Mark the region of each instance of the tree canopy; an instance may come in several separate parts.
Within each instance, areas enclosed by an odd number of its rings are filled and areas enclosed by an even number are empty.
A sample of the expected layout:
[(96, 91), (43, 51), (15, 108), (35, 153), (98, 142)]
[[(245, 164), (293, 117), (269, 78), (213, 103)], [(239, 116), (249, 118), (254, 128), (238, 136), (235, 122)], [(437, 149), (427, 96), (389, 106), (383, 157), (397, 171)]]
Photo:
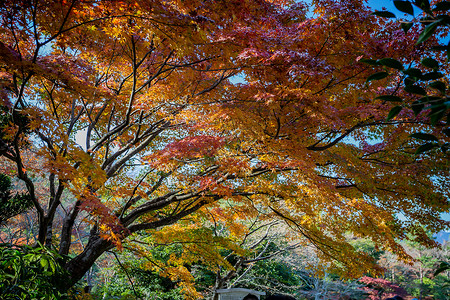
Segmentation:
[[(435, 245), (424, 230), (439, 231), (449, 225), (439, 215), (449, 209), (449, 162), (444, 153), (415, 155), (417, 141), (408, 138), (411, 133), (430, 128), (427, 118), (418, 119), (406, 108), (394, 118), (385, 120), (392, 104), (384, 99), (373, 99), (395, 88), (392, 75), (380, 80), (366, 80), (374, 71), (360, 60), (364, 58), (395, 58), (405, 64), (420, 58), (426, 46), (416, 47), (413, 34), (405, 35), (396, 24), (376, 18), (361, 0), (313, 1), (314, 12), (302, 2), (277, 0), (206, 1), (148, 0), (101, 1), (61, 0), (5, 1), (0, 5), (0, 76), (1, 134), (0, 151), (3, 173), (18, 178), (18, 189), (23, 189), (31, 200), (38, 222), (37, 242), (72, 258), (63, 264), (70, 275), (67, 288), (76, 283), (105, 251), (126, 246), (143, 255), (150, 245), (180, 242), (191, 249), (191, 257), (173, 258), (164, 274), (172, 278), (188, 278), (183, 260), (221, 261), (217, 250), (225, 247), (240, 251), (232, 238), (246, 235), (245, 219), (282, 220), (290, 227), (289, 238), (300, 238), (315, 245), (321, 258), (345, 276), (359, 276), (368, 271), (380, 271), (371, 257), (355, 249), (347, 240), (348, 233), (369, 238), (379, 247), (394, 252), (404, 259), (408, 257), (396, 240), (409, 236), (428, 246)], [(225, 223), (231, 238), (222, 238), (204, 224)]]

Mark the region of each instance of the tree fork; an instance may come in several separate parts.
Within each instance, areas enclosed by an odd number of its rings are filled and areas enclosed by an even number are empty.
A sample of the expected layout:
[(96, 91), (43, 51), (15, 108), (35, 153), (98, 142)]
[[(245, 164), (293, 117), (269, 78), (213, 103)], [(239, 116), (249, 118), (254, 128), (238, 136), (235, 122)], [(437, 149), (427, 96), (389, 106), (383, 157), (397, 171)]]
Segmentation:
[(100, 237), (98, 233), (94, 233), (89, 239), (88, 243), (84, 249), (83, 252), (78, 255), (66, 263), (65, 268), (69, 275), (69, 279), (63, 289), (68, 290), (79, 281), (94, 264), (97, 259), (105, 252), (113, 248), (114, 247), (113, 243)]

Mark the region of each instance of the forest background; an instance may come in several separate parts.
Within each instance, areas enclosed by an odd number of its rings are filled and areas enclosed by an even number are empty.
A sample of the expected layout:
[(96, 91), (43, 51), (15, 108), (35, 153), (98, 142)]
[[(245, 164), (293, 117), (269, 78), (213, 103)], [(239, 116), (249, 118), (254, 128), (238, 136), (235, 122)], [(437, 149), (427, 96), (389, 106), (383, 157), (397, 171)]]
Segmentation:
[[(405, 22), (390, 21), (387, 12), (374, 16), (362, 1), (313, 1), (314, 15), (304, 3), (285, 1), (4, 1), (0, 7), (2, 27), (0, 32), (1, 92), (1, 178), (2, 258), (2, 298), (88, 297), (93, 293), (106, 297), (205, 297), (218, 288), (241, 284), (258, 286), (278, 276), (280, 281), (264, 288), (305, 297), (386, 297), (391, 293), (446, 296), (446, 273), (427, 283), (436, 260), (446, 259), (445, 249), (433, 256), (424, 249), (437, 247), (430, 233), (443, 231), (449, 224), (441, 215), (448, 212), (448, 156), (447, 45), (433, 47), (447, 36), (449, 3), (441, 1), (431, 7), (427, 1), (414, 1), (426, 18)], [(97, 269), (117, 261), (116, 294), (108, 296), (108, 290), (89, 290), (93, 282), (112, 282)], [(419, 281), (404, 291), (385, 280), (361, 276), (384, 274), (392, 281), (410, 282), (415, 275)], [(397, 10), (414, 15), (409, 1), (395, 1)], [(336, 278), (359, 278), (359, 283), (341, 282)], [(86, 137), (81, 146), (76, 141), (81, 132)], [(84, 292), (76, 285), (87, 281)], [(416, 267), (406, 266), (415, 257)], [(246, 274), (257, 281), (245, 282)]]

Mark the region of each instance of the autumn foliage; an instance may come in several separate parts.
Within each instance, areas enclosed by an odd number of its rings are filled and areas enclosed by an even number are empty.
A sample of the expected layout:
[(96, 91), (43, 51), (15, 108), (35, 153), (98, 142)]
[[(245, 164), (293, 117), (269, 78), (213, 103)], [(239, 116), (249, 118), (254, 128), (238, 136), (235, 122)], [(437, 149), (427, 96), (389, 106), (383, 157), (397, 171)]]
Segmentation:
[[(189, 246), (206, 239), (211, 247), (192, 246), (195, 257), (173, 258), (167, 266), (152, 266), (167, 276), (189, 282), (183, 259), (221, 260), (218, 250), (224, 247), (241, 251), (231, 242), (246, 233), (245, 220), (256, 217), (262, 220), (281, 219), (292, 229), (286, 237), (314, 244), (321, 258), (342, 275), (357, 277), (368, 271), (380, 272), (369, 256), (355, 250), (347, 241), (348, 233), (372, 239), (378, 247), (395, 252), (403, 259), (409, 258), (395, 239), (411, 236), (427, 246), (434, 246), (423, 230), (440, 231), (448, 224), (439, 215), (448, 210), (449, 164), (445, 154), (415, 156), (416, 142), (408, 136), (418, 128), (426, 130), (430, 124), (426, 118), (418, 119), (406, 109), (391, 121), (385, 121), (392, 104), (376, 97), (394, 88), (395, 77), (365, 83), (374, 70), (359, 61), (363, 58), (395, 57), (405, 63), (420, 58), (424, 46), (417, 48), (411, 35), (406, 36), (395, 23), (378, 20), (361, 1), (313, 1), (313, 8), (300, 2), (251, 0), (233, 1), (127, 1), (23, 1), (5, 0), (0, 6), (0, 103), (3, 108), (0, 149), (3, 172), (18, 179), (31, 198), (39, 226), (36, 241), (58, 250), (61, 255), (74, 254), (65, 266), (71, 275), (69, 286), (74, 285), (105, 251), (126, 246), (142, 256), (150, 245), (179, 242)], [(218, 220), (227, 224), (231, 239), (218, 239), (211, 230), (201, 228)], [(83, 242), (73, 243), (80, 229), (84, 230)], [(187, 283), (185, 293), (196, 295)]]
[(365, 276), (358, 281), (361, 283), (367, 285), (362, 288), (368, 295), (367, 299), (376, 300), (384, 298), (388, 298), (397, 296), (402, 297), (408, 296), (405, 290), (397, 285), (392, 283), (387, 280), (379, 278), (372, 278)]

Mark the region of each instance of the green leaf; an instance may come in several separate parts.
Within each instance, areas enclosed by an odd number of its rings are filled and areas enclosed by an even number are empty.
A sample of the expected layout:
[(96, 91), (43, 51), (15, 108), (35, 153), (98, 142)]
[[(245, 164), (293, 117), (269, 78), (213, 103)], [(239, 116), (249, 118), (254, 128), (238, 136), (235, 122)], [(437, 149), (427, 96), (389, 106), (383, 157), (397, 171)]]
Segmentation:
[(393, 2), (395, 7), (400, 11), (411, 15), (414, 15), (414, 10), (412, 4), (408, 1), (404, 1), (394, 0)]
[(424, 107), (426, 106), (422, 104), (424, 103), (420, 103), (416, 101), (417, 102), (414, 102), (411, 106), (411, 108), (416, 116), (422, 112)]
[(434, 126), (435, 125), (444, 117), (446, 110), (446, 106), (444, 105), (439, 106), (442, 108), (438, 109), (437, 109), (433, 111), (429, 115), (431, 124)]
[(52, 260), (50, 260), (49, 263), (50, 267), (52, 272), (55, 273), (56, 271), (56, 267), (57, 269), (56, 263)]
[(446, 109), (450, 107), (450, 101), (445, 102), (441, 102), (447, 98), (443, 98), (439, 99), (442, 100), (431, 106), (426, 109), (431, 109), (433, 113), (436, 112), (443, 110), (445, 111)]
[(445, 45), (437, 45), (439, 46), (435, 46), (431, 47), (432, 50), (437, 51), (446, 51), (450, 50), (449, 46)]
[(397, 96), (391, 95), (381, 95), (383, 96), (379, 96), (374, 99), (378, 99), (391, 102), (402, 102), (403, 100), (402, 98)]
[(401, 106), (396, 106), (392, 108), (389, 113), (387, 117), (387, 120), (391, 120), (392, 119), (399, 114), (403, 107)]
[(425, 11), (428, 11), (430, 9), (430, 5), (429, 0), (415, 0), (414, 3), (416, 6)]
[(379, 66), (381, 64), (377, 61), (379, 60), (369, 59), (362, 59), (358, 61), (366, 64), (375, 66)]
[(417, 85), (408, 85), (404, 87), (404, 90), (409, 93), (414, 94), (421, 95), (425, 96), (426, 94), (426, 93), (425, 89)]
[(393, 12), (385, 11), (376, 11), (371, 14), (374, 15), (381, 17), (388, 18), (396, 18), (395, 14), (391, 13)]
[(378, 61), (381, 65), (400, 70), (403, 70), (404, 68), (402, 63), (395, 59), (391, 58), (383, 58)]
[(436, 21), (436, 18), (433, 16), (424, 16), (419, 19), (419, 23), (423, 24), (424, 26), (428, 24), (430, 24)]
[(43, 270), (48, 270), (49, 264), (48, 260), (45, 258), (41, 258), (40, 261), (40, 265), (45, 269)]
[(433, 71), (435, 72), (430, 72), (423, 75), (422, 79), (425, 80), (434, 80), (439, 79), (443, 77), (444, 77), (444, 73), (443, 75), (441, 72)]
[(436, 100), (441, 100), (442, 98), (443, 97), (433, 96), (426, 96), (424, 97), (423, 97), (419, 99), (418, 98), (418, 102), (426, 104), (428, 103), (437, 102)]
[(428, 57), (423, 59), (422, 58), (421, 64), (425, 66), (426, 67), (430, 68), (434, 70), (437, 70), (439, 68), (439, 64), (435, 59)]
[(422, 71), (420, 69), (414, 68), (409, 68), (402, 72), (405, 74), (413, 77), (420, 78), (422, 75)]
[(385, 78), (390, 74), (387, 72), (381, 71), (383, 72), (378, 72), (369, 76), (366, 81), (367, 82), (369, 82), (373, 80), (379, 80)]
[(434, 143), (427, 143), (422, 145), (416, 150), (415, 154), (420, 154), (433, 149), (434, 148), (438, 147), (438, 144)]
[[(438, 102), (438, 101), (443, 99), (442, 97), (432, 96), (427, 96), (423, 97), (414, 102), (413, 103), (411, 107), (414, 112), (416, 116), (421, 112), (425, 110), (427, 110), (433, 108), (433, 106), (436, 107), (436, 105), (425, 107), (427, 108), (424, 108), (426, 104), (430, 104)], [(442, 103), (438, 104), (438, 105), (442, 105)]]
[(433, 9), (433, 11), (445, 11), (450, 10), (450, 2), (446, 1), (441, 1), (443, 2), (438, 2)]
[(404, 31), (406, 33), (412, 28), (413, 24), (412, 22), (401, 22), (401, 27)]
[(406, 77), (404, 80), (404, 82), (405, 86), (409, 86), (412, 85), (418, 81), (419, 79), (415, 77)]
[(446, 15), (439, 15), (434, 19), (439, 20), (436, 22), (439, 22), (439, 25), (446, 25), (446, 26), (450, 25), (450, 16)]
[(431, 83), (428, 86), (434, 89), (438, 90), (442, 93), (444, 94), (446, 90), (446, 84), (443, 82), (439, 81), (435, 81)]
[(416, 40), (416, 45), (426, 41), (427, 40), (432, 36), (436, 29), (439, 24), (439, 21), (437, 21), (426, 26), (425, 28), (419, 36), (417, 42)]
[(434, 135), (425, 133), (415, 133), (411, 135), (410, 136), (410, 137), (423, 140), (432, 141), (438, 141), (438, 140)]

